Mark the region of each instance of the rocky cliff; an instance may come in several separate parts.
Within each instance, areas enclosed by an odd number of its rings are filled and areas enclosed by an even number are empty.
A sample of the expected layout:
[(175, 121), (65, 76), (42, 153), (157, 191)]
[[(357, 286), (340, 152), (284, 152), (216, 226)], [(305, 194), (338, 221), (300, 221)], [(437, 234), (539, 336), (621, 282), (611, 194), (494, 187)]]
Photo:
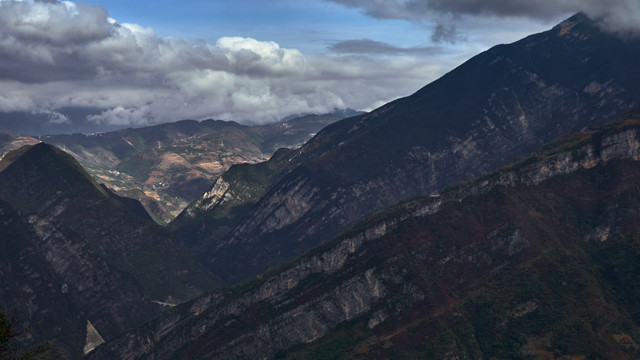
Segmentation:
[(544, 153), (467, 184), (450, 187), (440, 195), (405, 202), (375, 216), (287, 266), (269, 272), (249, 284), (226, 291), (214, 293), (177, 308), (169, 314), (99, 347), (90, 359), (125, 358), (176, 359), (307, 358), (367, 358), (396, 357), (473, 358), (539, 356), (578, 356), (631, 359), (640, 355), (638, 286), (634, 279), (639, 270), (637, 239), (640, 228), (640, 191), (634, 182), (640, 172), (640, 121), (628, 122), (576, 135)]
[[(640, 69), (637, 65), (640, 43), (638, 39), (623, 39), (602, 31), (596, 22), (578, 14), (546, 32), (530, 36), (513, 44), (497, 46), (477, 56), (409, 97), (395, 101), (367, 114), (343, 120), (327, 127), (295, 153), (290, 155), (286, 163), (290, 164), (257, 202), (246, 203), (250, 208), (228, 228), (203, 229), (200, 233), (209, 233), (206, 266), (230, 284), (246, 281), (267, 269), (318, 245), (362, 219), (403, 199), (439, 192), (448, 185), (484, 174), (538, 150), (544, 142), (614, 120), (638, 104), (640, 97)], [(183, 242), (193, 242), (190, 233), (184, 231)], [(212, 204), (205, 212), (212, 214), (218, 209)], [(240, 192), (231, 186), (227, 191)]]

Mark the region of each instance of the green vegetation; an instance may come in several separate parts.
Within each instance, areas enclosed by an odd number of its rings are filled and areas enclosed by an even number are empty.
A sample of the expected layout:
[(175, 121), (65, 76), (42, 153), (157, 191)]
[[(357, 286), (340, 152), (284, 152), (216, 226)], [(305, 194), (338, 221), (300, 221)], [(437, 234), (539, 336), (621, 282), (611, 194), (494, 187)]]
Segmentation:
[(22, 339), (27, 333), (29, 329), (17, 330), (17, 324), (14, 317), (7, 318), (5, 314), (0, 311), (0, 359), (5, 360), (51, 360), (59, 358), (53, 352), (51, 346), (47, 343), (32, 346), (24, 344)]
[(334, 360), (347, 358), (349, 354), (354, 353), (354, 349), (361, 354), (366, 354), (367, 350), (366, 345), (358, 346), (371, 334), (362, 322), (363, 321), (354, 320), (345, 323), (333, 330), (330, 334), (312, 343), (311, 345), (295, 347), (287, 351), (281, 351), (274, 356), (274, 359), (301, 360), (305, 359), (324, 360)]

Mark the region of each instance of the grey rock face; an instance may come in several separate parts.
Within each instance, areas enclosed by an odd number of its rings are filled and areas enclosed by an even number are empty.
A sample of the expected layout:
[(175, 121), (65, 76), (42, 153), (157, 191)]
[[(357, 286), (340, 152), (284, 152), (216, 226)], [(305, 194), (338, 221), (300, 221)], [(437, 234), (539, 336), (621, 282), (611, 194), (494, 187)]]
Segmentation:
[(87, 330), (86, 343), (83, 351), (85, 355), (92, 351), (94, 349), (105, 342), (103, 338), (95, 328), (91, 322), (87, 320)]
[[(454, 246), (434, 252), (414, 249), (406, 254), (404, 249), (397, 255), (374, 252), (378, 242), (411, 225), (426, 222), (448, 204), (466, 202), (469, 198), (488, 193), (496, 188), (533, 187), (553, 178), (614, 161), (629, 160), (639, 162), (640, 129), (634, 127), (601, 137), (592, 136), (571, 148), (543, 154), (538, 161), (506, 169), (465, 185), (447, 190), (442, 196), (422, 198), (399, 205), (379, 219), (372, 219), (364, 226), (347, 233), (282, 269), (244, 287), (231, 291), (214, 293), (182, 306), (142, 328), (124, 335), (99, 347), (89, 355), (90, 359), (126, 358), (161, 359), (231, 359), (272, 357), (278, 352), (299, 344), (309, 343), (329, 333), (338, 326), (354, 319), (365, 319), (368, 328), (372, 329), (433, 295), (433, 289), (428, 289), (408, 275), (406, 259), (422, 264), (432, 272), (425, 277), (455, 279), (455, 286), (473, 286), (478, 280), (475, 276), (459, 277), (458, 272), (486, 273), (494, 274), (500, 272), (508, 261), (516, 261), (521, 254), (531, 250), (533, 243), (518, 225), (508, 220), (494, 230), (474, 241), (467, 241), (464, 246)], [(515, 309), (511, 316), (519, 316), (535, 310), (536, 303), (528, 303)]]

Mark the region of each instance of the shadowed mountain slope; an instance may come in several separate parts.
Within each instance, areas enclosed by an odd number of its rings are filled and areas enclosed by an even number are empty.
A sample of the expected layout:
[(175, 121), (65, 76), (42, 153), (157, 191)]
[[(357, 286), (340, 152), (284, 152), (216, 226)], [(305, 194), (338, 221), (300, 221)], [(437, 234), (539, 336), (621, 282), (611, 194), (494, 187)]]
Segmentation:
[[(236, 186), (223, 175), (207, 194), (188, 208), (175, 226), (186, 244), (194, 243), (192, 234), (204, 234), (208, 239), (198, 239), (198, 243), (208, 243), (203, 261), (209, 268), (230, 284), (246, 281), (267, 269), (320, 244), (361, 219), (402, 199), (438, 192), (448, 185), (486, 173), (537, 150), (546, 142), (592, 126), (612, 121), (636, 106), (640, 97), (640, 40), (620, 38), (601, 30), (597, 24), (582, 14), (577, 14), (550, 30), (508, 45), (499, 45), (477, 56), (410, 96), (390, 103), (370, 113), (343, 120), (327, 127), (300, 149), (280, 161), (285, 165), (264, 183), (255, 183), (254, 188), (266, 188), (258, 199), (251, 197), (241, 215), (228, 220), (225, 227), (207, 227), (203, 217), (214, 218), (227, 204), (226, 197), (243, 198), (249, 185)], [(202, 254), (202, 248), (195, 246), (191, 251)]]
[(2, 280), (0, 291), (1, 306), (10, 312), (15, 309), (20, 320), (35, 326), (41, 339), (54, 340), (66, 358), (78, 358), (82, 354), (87, 336), (87, 320), (106, 338), (112, 337), (127, 329), (140, 325), (158, 315), (163, 307), (159, 302), (173, 304), (190, 299), (215, 287), (216, 283), (212, 276), (189, 257), (166, 230), (156, 224), (131, 200), (112, 196), (94, 181), (70, 155), (48, 144), (41, 143), (9, 153), (0, 163), (0, 195), (2, 215), (6, 218), (0, 225), (2, 232)]

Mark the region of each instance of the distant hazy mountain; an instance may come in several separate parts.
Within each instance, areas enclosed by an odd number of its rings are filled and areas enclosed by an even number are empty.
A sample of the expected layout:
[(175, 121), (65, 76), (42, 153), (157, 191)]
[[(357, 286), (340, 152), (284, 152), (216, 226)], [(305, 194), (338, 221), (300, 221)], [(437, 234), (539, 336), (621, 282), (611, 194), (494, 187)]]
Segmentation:
[(247, 359), (264, 358), (287, 359), (469, 359), (573, 358), (632, 359), (640, 358), (640, 283), (640, 188), (637, 183), (640, 172), (640, 115), (626, 122), (587, 133), (580, 133), (555, 144), (548, 150), (469, 183), (451, 187), (439, 195), (406, 201), (365, 221), (321, 247), (276, 270), (271, 270), (253, 282), (230, 290), (210, 293), (100, 347), (88, 359)]
[(601, 30), (599, 25), (582, 14), (578, 14), (547, 31), (508, 45), (499, 45), (477, 56), (410, 96), (390, 103), (370, 113), (343, 120), (327, 127), (301, 148), (276, 161), (282, 166), (264, 172), (246, 169), (245, 173), (261, 173), (253, 183), (233, 182), (233, 167), (199, 200), (186, 210), (174, 225), (195, 254), (203, 254), (203, 262), (230, 284), (245, 281), (278, 264), (317, 246), (359, 220), (400, 200), (441, 191), (447, 185), (485, 173), (533, 152), (552, 139), (614, 120), (637, 105), (640, 99), (640, 40), (636, 38), (621, 38)]
[[(217, 176), (236, 163), (254, 163), (267, 160), (278, 147), (298, 147), (327, 125), (344, 118), (361, 113), (347, 108), (323, 115), (305, 115), (277, 123), (257, 126), (246, 126), (233, 122), (208, 120), (200, 122), (192, 121), (182, 121), (154, 126), (103, 133), (41, 136), (40, 140), (53, 144), (73, 155), (99, 183), (103, 183), (120, 194), (138, 199), (158, 221), (169, 222), (188, 204), (209, 188)], [(0, 150), (14, 149), (25, 143), (36, 143), (38, 139), (8, 135), (0, 135)]]
[(62, 119), (52, 119), (51, 113), (30, 111), (24, 112), (0, 112), (0, 132), (30, 135), (36, 137), (40, 135), (51, 134), (90, 133), (99, 132), (114, 131), (123, 127), (121, 126), (87, 121), (87, 117), (94, 115), (98, 115), (104, 110), (93, 108), (87, 108), (67, 107), (55, 111), (65, 117), (64, 121), (58, 121)]
[(88, 320), (104, 340), (156, 317), (164, 309), (162, 303), (175, 304), (192, 298), (214, 288), (219, 283), (184, 251), (166, 230), (154, 223), (135, 200), (120, 198), (100, 187), (70, 155), (48, 144), (41, 143), (9, 152), (0, 162), (0, 310), (11, 313), (15, 311), (18, 320), (32, 328), (37, 341), (52, 340), (65, 358), (80, 358), (87, 344)]

